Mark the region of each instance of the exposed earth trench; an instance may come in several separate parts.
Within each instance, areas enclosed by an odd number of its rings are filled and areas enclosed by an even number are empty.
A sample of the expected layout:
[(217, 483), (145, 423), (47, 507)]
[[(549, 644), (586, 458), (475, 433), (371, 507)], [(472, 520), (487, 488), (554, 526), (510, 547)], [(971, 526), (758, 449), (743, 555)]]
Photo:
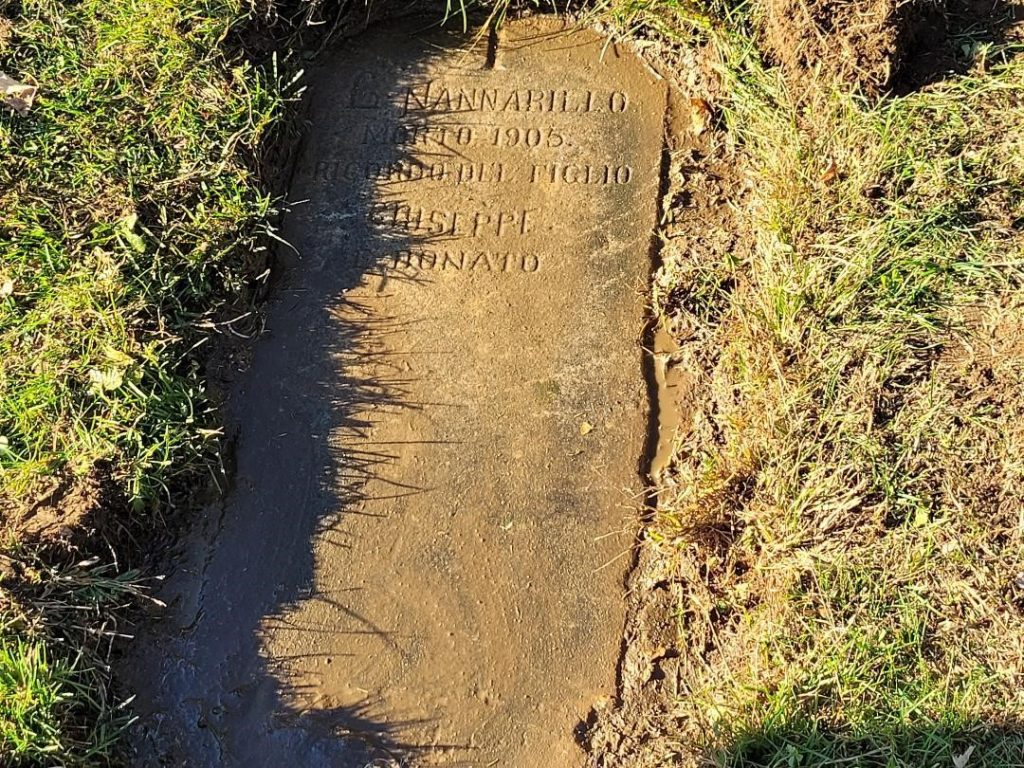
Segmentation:
[(555, 768), (605, 762), (623, 744), (614, 703), (638, 681), (637, 652), (650, 657), (650, 644), (630, 635), (652, 618), (635, 589), (650, 574), (635, 545), (653, 479), (666, 459), (685, 382), (670, 335), (651, 320), (648, 300), (671, 164), (679, 162), (700, 115), (628, 48), (546, 16), (509, 22), (497, 36), (441, 32), (415, 19), (375, 28), (329, 56), (310, 78), (307, 130), (297, 162), (285, 235), (296, 250), (282, 255), (284, 273), (268, 312), (268, 329), (229, 399), (237, 461), (233, 487), (192, 532), (160, 597), (171, 607), (137, 642), (126, 680), (138, 694), (133, 745), (139, 765), (498, 765)]

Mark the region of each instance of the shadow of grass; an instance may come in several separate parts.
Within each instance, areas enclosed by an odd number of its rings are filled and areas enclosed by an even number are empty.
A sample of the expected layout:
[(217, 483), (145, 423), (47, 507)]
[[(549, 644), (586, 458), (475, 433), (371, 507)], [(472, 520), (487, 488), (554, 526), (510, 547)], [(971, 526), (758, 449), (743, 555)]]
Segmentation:
[(904, 95), (951, 76), (966, 74), (986, 54), (989, 46), (1002, 47), (1020, 40), (1020, 23), (1024, 18), (1024, 5), (1004, 0), (950, 0), (921, 12), (912, 29), (908, 30), (903, 60), (894, 82), (894, 94)]
[(813, 768), (842, 765), (857, 768), (918, 768), (948, 766), (955, 768), (1017, 768), (1024, 765), (1024, 732), (1019, 723), (953, 722), (937, 722), (844, 732), (824, 728), (814, 719), (802, 719), (737, 733), (727, 745), (708, 754), (710, 764), (724, 768)]
[[(232, 385), (225, 409), (232, 448), (231, 487), (202, 513), (177, 554), (159, 597), (169, 606), (159, 621), (140, 629), (140, 640), (119, 673), (125, 688), (133, 693), (136, 721), (128, 738), (134, 765), (328, 765), (348, 768), (405, 764), (427, 749), (473, 750), (466, 745), (412, 743), (403, 732), (431, 722), (402, 712), (383, 718), (379, 706), (324, 697), (318, 683), (327, 666), (347, 655), (335, 650), (338, 637), (360, 637), (377, 651), (404, 658), (416, 639), (401, 627), (383, 626), (359, 609), (358, 590), (331, 590), (316, 582), (316, 541), (344, 550), (367, 545), (350, 526), (360, 516), (384, 527), (386, 516), (363, 508), (370, 502), (425, 492), (390, 476), (396, 448), (374, 442), (371, 435), (383, 414), (421, 410), (409, 389), (414, 380), (389, 338), (402, 332), (404, 321), (372, 312), (348, 293), (368, 279), (384, 284), (423, 279), (396, 271), (402, 253), (424, 239), (374, 229), (370, 215), (388, 193), (372, 174), (338, 183), (341, 193), (314, 189), (310, 172), (290, 187), (291, 207), (282, 234), (295, 248), (279, 248), (266, 328), (247, 368)], [(406, 43), (426, 34), (438, 47), (466, 45), (465, 35), (437, 30), (434, 17), (417, 18), (403, 34), (393, 32), (388, 42), (400, 45), (394, 56), (382, 49), (364, 65), (373, 76), (370, 95), (402, 93), (422, 72), (422, 45)], [(330, 74), (349, 63), (328, 58), (313, 78), (306, 110), (340, 100)], [(361, 161), (386, 167), (417, 162), (405, 145), (384, 143), (367, 149)], [(344, 144), (346, 133), (325, 131), (327, 149)], [(289, 652), (275, 655), (265, 649), (273, 636)], [(355, 94), (338, 109), (356, 109)], [(315, 604), (311, 617), (298, 609)], [(339, 54), (356, 56), (353, 45)]]

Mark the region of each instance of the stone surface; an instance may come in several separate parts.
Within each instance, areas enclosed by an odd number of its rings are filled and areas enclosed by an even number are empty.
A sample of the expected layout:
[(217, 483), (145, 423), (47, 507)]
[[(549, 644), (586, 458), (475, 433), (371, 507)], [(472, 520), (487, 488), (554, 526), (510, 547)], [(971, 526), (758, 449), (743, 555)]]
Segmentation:
[(410, 765), (467, 765), (557, 768), (584, 764), (573, 731), (599, 697), (613, 694), (624, 614), (623, 589), (640, 504), (649, 415), (640, 344), (659, 182), (665, 90), (633, 56), (590, 31), (568, 31), (556, 20), (510, 22), (496, 38), (426, 31), (416, 22), (380, 27), (331, 57), (311, 79), (309, 125), (296, 171), (285, 237), (296, 246), (252, 363), (231, 400), (238, 431), (236, 485), (193, 543), (168, 593), (175, 597), (157, 658), (143, 657), (132, 675), (140, 694), (139, 761), (218, 765), (361, 765), (388, 757)]

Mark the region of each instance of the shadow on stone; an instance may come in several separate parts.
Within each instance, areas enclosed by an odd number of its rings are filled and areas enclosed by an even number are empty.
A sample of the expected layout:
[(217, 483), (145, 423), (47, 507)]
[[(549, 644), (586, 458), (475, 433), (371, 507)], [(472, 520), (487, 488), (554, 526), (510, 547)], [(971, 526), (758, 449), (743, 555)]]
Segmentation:
[[(315, 584), (315, 539), (348, 550), (354, 542), (341, 517), (355, 515), (382, 518), (364, 507), (386, 487), (394, 497), (423, 493), (425, 488), (389, 479), (386, 472), (398, 446), (373, 446), (369, 436), (382, 412), (421, 408), (409, 394), (410, 375), (389, 348), (388, 337), (402, 330), (403, 321), (382, 317), (346, 294), (375, 274), (382, 282), (423, 279), (387, 269), (384, 252), (406, 250), (422, 239), (387, 233), (387, 242), (328, 242), (301, 230), (316, 226), (329, 237), (342, 219), (366, 220), (384, 198), (382, 184), (364, 176), (345, 195), (354, 207), (306, 214), (310, 202), (291, 195), (285, 235), (318, 247), (278, 248), (279, 275), (268, 310), (267, 332), (257, 343), (251, 368), (241, 375), (228, 403), (228, 421), (233, 425), (235, 477), (222, 502), (208, 509), (199, 529), (184, 546), (180, 562), (161, 595), (169, 604), (167, 616), (139, 638), (125, 677), (138, 696), (134, 706), (140, 718), (132, 737), (139, 765), (187, 764), (196, 766), (319, 765), (358, 768), (369, 765), (404, 765), (426, 745), (405, 742), (396, 734), (421, 721), (394, 713), (386, 722), (368, 705), (322, 702), (312, 711), (298, 703), (318, 693), (289, 671), (294, 663), (331, 665), (338, 655), (309, 651), (266, 658), (264, 645), (267, 635), (300, 637), (297, 648), (316, 635), (366, 634), (402, 653), (408, 628), (378, 625), (348, 605), (348, 589), (326, 590)], [(321, 603), (337, 618), (320, 627), (292, 617), (293, 606), (312, 599)], [(401, 144), (391, 144), (366, 161), (410, 168), (417, 162)], [(405, 56), (402, 69), (383, 68), (376, 71), (417, 78), (416, 62)], [(401, 92), (405, 83), (380, 79), (371, 84), (375, 93)], [(371, 499), (365, 490), (372, 480), (379, 492)], [(452, 44), (465, 44), (465, 37), (453, 34)], [(354, 450), (352, 437), (366, 447)]]
[(582, 763), (572, 729), (599, 696), (612, 694), (624, 612), (622, 593), (643, 495), (636, 465), (648, 432), (648, 407), (640, 344), (658, 194), (666, 90), (638, 61), (589, 31), (570, 41), (561, 23), (527, 20), (499, 46), (485, 35), (429, 31), (410, 22), (369, 32), (310, 75), (310, 122), (290, 198), (280, 279), (252, 363), (228, 399), (236, 436), (234, 485), (188, 543), (162, 597), (170, 606), (167, 617), (138, 640), (125, 682), (137, 693), (136, 764), (208, 766), (413, 764), (427, 752), (435, 763), (549, 768)]

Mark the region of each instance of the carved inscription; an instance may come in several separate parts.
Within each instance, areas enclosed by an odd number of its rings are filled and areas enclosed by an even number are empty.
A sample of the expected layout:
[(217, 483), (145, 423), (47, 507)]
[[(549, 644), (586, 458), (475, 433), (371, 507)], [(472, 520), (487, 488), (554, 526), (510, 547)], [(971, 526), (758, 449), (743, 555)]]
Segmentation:
[(389, 81), (373, 70), (357, 74), (340, 106), (349, 119), (343, 136), (330, 157), (317, 157), (311, 171), (314, 184), (326, 193), (360, 188), (368, 199), (363, 223), (369, 248), (345, 257), (346, 263), (376, 272), (443, 277), (447, 275), (533, 275), (559, 263), (551, 254), (564, 243), (564, 196), (602, 194), (634, 185), (637, 174), (630, 161), (593, 137), (633, 121), (634, 102), (627, 90), (563, 88), (552, 85), (480, 85), (482, 81), (503, 79), (501, 72), (469, 68), (443, 76), (390, 87), (380, 85)]
[(364, 268), (371, 271), (394, 271), (412, 275), (422, 271), (429, 272), (461, 272), (504, 273), (515, 272), (532, 273), (541, 270), (541, 258), (535, 254), (445, 250), (398, 251), (381, 258), (370, 259), (357, 252), (348, 253), (347, 263), (351, 266)]
[[(309, 82), (309, 129), (301, 148), (282, 238), (296, 247), (282, 256), (293, 261), (267, 342), (278, 356), (254, 358), (257, 436), (239, 446), (268, 456), (238, 487), (254, 501), (237, 514), (243, 547), (263, 547), (283, 564), (266, 577), (276, 610), (259, 627), (241, 626), (208, 665), (216, 672), (244, 641), (261, 637), (260, 665), (272, 669), (282, 697), (257, 697), (287, 712), (310, 712), (308, 737), (288, 720), (281, 751), (309, 742), (299, 764), (373, 765), (360, 743), (340, 736), (336, 752), (317, 724), (350, 711), (394, 742), (396, 759), (425, 766), (487, 765), (496, 768), (579, 768), (585, 760), (574, 737), (599, 698), (614, 694), (624, 614), (622, 587), (634, 538), (628, 509), (644, 500), (637, 464), (649, 430), (641, 344), (660, 188), (667, 85), (616, 42), (548, 16), (511, 20), (492, 34), (435, 29), (426, 17), (384, 27), (326, 60)], [(284, 536), (266, 537), (259, 525), (269, 517), (285, 519)], [(244, 701), (236, 738), (250, 742), (253, 724)], [(277, 576), (285, 568), (301, 572), (285, 593)], [(214, 630), (235, 625), (235, 614), (223, 610)], [(247, 764), (262, 764), (256, 748)]]
[(500, 162), (486, 163), (459, 163), (437, 162), (428, 164), (414, 161), (399, 160), (394, 162), (352, 161), (345, 163), (341, 161), (318, 161), (314, 173), (316, 180), (324, 182), (353, 182), (362, 181), (404, 182), (415, 181), (440, 182), (455, 184), (481, 183), (498, 184), (503, 182), (526, 181), (530, 183), (577, 184), (628, 184), (633, 178), (633, 168), (628, 165), (592, 165), (573, 163), (545, 163), (516, 168)]
[(525, 210), (494, 211), (490, 210), (463, 211), (453, 210), (430, 210), (404, 202), (374, 204), (370, 209), (369, 218), (373, 224), (384, 228), (431, 236), (443, 236), (477, 238), (492, 235), (500, 237), (529, 234), (531, 227), (531, 218), (535, 211)]
[(350, 108), (372, 110), (403, 116), (413, 114), (488, 113), (542, 113), (581, 114), (605, 112), (622, 113), (629, 107), (629, 96), (623, 92), (567, 89), (476, 87), (448, 81), (430, 80), (420, 83), (411, 83), (400, 90), (382, 93), (379, 89), (380, 78), (370, 71), (359, 75), (348, 100)]

